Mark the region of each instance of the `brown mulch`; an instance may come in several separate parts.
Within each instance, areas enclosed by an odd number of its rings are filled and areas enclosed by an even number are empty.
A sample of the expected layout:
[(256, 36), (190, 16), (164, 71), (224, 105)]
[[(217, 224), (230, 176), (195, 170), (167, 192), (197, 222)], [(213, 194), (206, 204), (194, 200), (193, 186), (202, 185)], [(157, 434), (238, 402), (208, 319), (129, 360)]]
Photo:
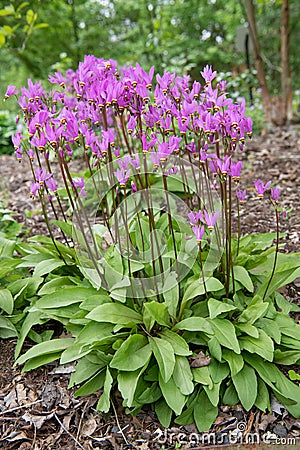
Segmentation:
[[(0, 341), (0, 449), (67, 449), (124, 449), (131, 448), (144, 450), (179, 448), (178, 441), (181, 449), (196, 448), (226, 448), (233, 448), (235, 443), (245, 444), (248, 435), (249, 448), (254, 449), (259, 440), (263, 448), (269, 448), (270, 443), (276, 444), (276, 449), (287, 448), (300, 448), (300, 420), (292, 418), (273, 398), (272, 413), (264, 414), (254, 408), (249, 412), (245, 412), (240, 405), (232, 408), (222, 407), (209, 435), (199, 434), (194, 426), (180, 427), (173, 424), (171, 430), (163, 430), (152, 411), (148, 409), (134, 417), (126, 415), (117, 394), (113, 401), (115, 408), (107, 415), (96, 411), (98, 396), (74, 397), (74, 390), (67, 388), (72, 365), (60, 366), (52, 364), (22, 375), (20, 367), (13, 367), (15, 340)], [(292, 252), (300, 250), (300, 127), (293, 127), (277, 129), (263, 137), (255, 137), (240, 155), (244, 162), (242, 187), (247, 187), (250, 198), (242, 209), (242, 233), (275, 231), (274, 211), (264, 202), (257, 202), (252, 182), (259, 176), (265, 182), (270, 179), (282, 188), (282, 204), (289, 211), (288, 220), (281, 220), (281, 231), (287, 233), (282, 251)], [(16, 218), (30, 229), (30, 234), (47, 234), (38, 202), (33, 202), (29, 196), (31, 180), (29, 166), (25, 160), (19, 165), (13, 156), (0, 156), (0, 186), (2, 203), (16, 213)], [(298, 279), (285, 290), (286, 299), (300, 304), (300, 280)]]

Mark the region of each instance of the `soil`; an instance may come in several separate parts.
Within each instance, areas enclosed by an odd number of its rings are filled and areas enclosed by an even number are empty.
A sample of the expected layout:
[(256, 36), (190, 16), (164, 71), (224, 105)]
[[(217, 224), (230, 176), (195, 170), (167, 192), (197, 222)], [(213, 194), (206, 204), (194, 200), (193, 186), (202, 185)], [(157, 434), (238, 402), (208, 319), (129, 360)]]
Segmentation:
[[(179, 427), (175, 425), (169, 430), (164, 430), (151, 410), (146, 410), (134, 417), (126, 415), (117, 394), (113, 401), (115, 407), (108, 415), (96, 412), (97, 394), (86, 397), (76, 397), (73, 390), (67, 388), (72, 366), (49, 365), (24, 374), (19, 367), (13, 367), (15, 340), (1, 340), (0, 345), (0, 449), (71, 449), (138, 449), (239, 448), (246, 443), (246, 436), (250, 437), (249, 448), (254, 449), (260, 441), (260, 448), (269, 448), (269, 444), (277, 444), (275, 449), (288, 448), (300, 448), (300, 420), (292, 418), (282, 406), (273, 399), (272, 413), (264, 414), (254, 408), (246, 413), (240, 405), (233, 407), (221, 407), (217, 418), (207, 436), (198, 435), (195, 426)], [(280, 226), (286, 237), (282, 242), (281, 252), (300, 252), (300, 127), (293, 126), (288, 128), (276, 128), (271, 133), (253, 138), (239, 157), (243, 159), (243, 176), (240, 186), (248, 190), (248, 199), (242, 208), (242, 234), (275, 231), (274, 212), (265, 201), (257, 201), (252, 181), (260, 177), (265, 182), (272, 178), (273, 184), (281, 187), (281, 203), (288, 214), (287, 219), (282, 218)], [(0, 156), (0, 180), (1, 200), (4, 205), (14, 211), (16, 219), (24, 224), (24, 229), (30, 229), (29, 234), (48, 234), (37, 202), (31, 200), (29, 196), (31, 181), (29, 165), (25, 160), (19, 165), (14, 156)], [(283, 291), (288, 300), (300, 305), (300, 278)], [(295, 320), (299, 322), (299, 315), (295, 315)]]

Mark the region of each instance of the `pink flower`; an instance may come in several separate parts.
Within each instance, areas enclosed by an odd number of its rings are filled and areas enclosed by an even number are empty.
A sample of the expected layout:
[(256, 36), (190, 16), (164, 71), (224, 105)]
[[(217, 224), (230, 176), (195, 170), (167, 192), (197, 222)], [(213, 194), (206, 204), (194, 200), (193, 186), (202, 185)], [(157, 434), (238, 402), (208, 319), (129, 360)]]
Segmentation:
[(192, 230), (195, 236), (198, 243), (200, 243), (203, 237), (204, 233), (204, 225), (197, 225), (192, 227)]
[(242, 161), (238, 161), (237, 163), (232, 163), (230, 167), (230, 171), (229, 173), (232, 178), (235, 182), (239, 182), (240, 178), (240, 175), (242, 167)]
[(126, 171), (125, 169), (117, 169), (114, 173), (117, 179), (120, 184), (121, 187), (125, 187), (126, 184), (129, 178), (130, 174), (130, 169)]
[(203, 219), (199, 219), (205, 222), (208, 227), (209, 230), (212, 231), (217, 221), (219, 215), (219, 211), (217, 211), (214, 213), (208, 213), (205, 209), (204, 212), (204, 221)]
[(271, 189), (271, 196), (272, 200), (277, 201), (279, 200), (280, 194), (280, 188), (276, 187), (272, 188)]
[(271, 183), (271, 181), (267, 182), (264, 186), (264, 184), (261, 179), (258, 179), (258, 180), (254, 182), (255, 187), (259, 198), (262, 198), (266, 190), (270, 187)]
[(238, 198), (240, 203), (241, 203), (245, 202), (246, 196), (246, 190), (237, 189), (235, 192), (237, 197)]
[(5, 100), (9, 98), (9, 97), (13, 95), (17, 95), (19, 92), (20, 91), (16, 90), (16, 86), (11, 85), (10, 84), (7, 88), (4, 98)]

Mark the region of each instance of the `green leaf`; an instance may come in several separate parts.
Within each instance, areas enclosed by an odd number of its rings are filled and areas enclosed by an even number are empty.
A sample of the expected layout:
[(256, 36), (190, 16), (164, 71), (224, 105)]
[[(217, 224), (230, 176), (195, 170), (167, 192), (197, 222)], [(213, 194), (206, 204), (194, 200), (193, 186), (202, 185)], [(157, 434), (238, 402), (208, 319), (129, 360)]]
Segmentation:
[(227, 304), (227, 303), (217, 300), (211, 297), (208, 301), (209, 316), (212, 319), (218, 316), (223, 313), (235, 310), (237, 309), (235, 306)]
[(184, 303), (191, 299), (201, 295), (204, 295), (206, 291), (207, 292), (213, 292), (218, 291), (224, 289), (224, 287), (222, 283), (217, 279), (213, 277), (212, 277), (205, 280), (205, 285), (204, 287), (203, 281), (199, 278), (190, 284), (185, 291), (184, 294), (182, 302)]
[(213, 329), (216, 338), (222, 346), (231, 349), (235, 351), (235, 353), (240, 353), (240, 348), (235, 332), (234, 325), (230, 321), (226, 319), (221, 319), (215, 318), (213, 319), (208, 319)]
[(74, 338), (58, 338), (60, 339), (55, 339), (38, 344), (31, 348), (24, 354), (19, 357), (16, 362), (18, 364), (22, 364), (28, 360), (36, 357), (48, 354), (60, 352), (64, 350), (74, 343)]
[(186, 357), (182, 356), (176, 356), (174, 369), (173, 376), (174, 381), (176, 385), (180, 390), (182, 394), (187, 395), (191, 394), (194, 390), (193, 377), (189, 363)]
[(35, 312), (28, 312), (24, 320), (21, 328), (20, 333), (15, 350), (15, 357), (16, 359), (19, 355), (21, 351), (24, 341), (32, 327), (34, 325), (42, 323), (40, 319), (41, 319), (41, 314), (40, 310)]
[(12, 314), (14, 307), (14, 300), (11, 293), (8, 289), (0, 289), (0, 308), (8, 314)]
[(104, 385), (106, 376), (106, 372), (105, 370), (101, 370), (100, 372), (95, 374), (92, 378), (85, 383), (78, 389), (75, 392), (75, 396), (83, 396), (90, 395), (100, 390)]
[(16, 337), (18, 334), (16, 329), (9, 319), (8, 318), (3, 316), (0, 313), (0, 338), (3, 339), (14, 337)]
[(213, 406), (218, 406), (219, 402), (220, 392), (221, 381), (217, 382), (219, 383), (213, 383), (211, 390), (208, 386), (204, 385), (203, 388), (206, 393), (208, 397), (208, 398)]
[(45, 295), (34, 304), (34, 309), (43, 309), (60, 308), (71, 305), (77, 303), (81, 303), (92, 295), (93, 295), (97, 292), (92, 288), (88, 288), (77, 286), (68, 286), (63, 289), (61, 289), (50, 294)]
[(42, 296), (47, 294), (51, 294), (60, 289), (69, 286), (74, 286), (74, 284), (71, 279), (67, 276), (61, 276), (53, 279), (45, 283), (38, 292), (38, 295)]
[(197, 401), (194, 407), (194, 417), (195, 423), (199, 432), (203, 432), (209, 430), (211, 426), (216, 418), (218, 414), (218, 407), (213, 405), (212, 404), (204, 390), (202, 390), (198, 395)]
[(174, 411), (176, 415), (180, 415), (185, 404), (187, 397), (181, 393), (180, 389), (176, 386), (175, 382), (172, 376), (166, 383), (159, 372), (159, 384), (163, 395), (168, 406)]
[(96, 410), (106, 413), (109, 411), (110, 407), (110, 394), (112, 386), (113, 380), (113, 379), (107, 366), (105, 379), (103, 392), (96, 406)]
[(129, 407), (133, 406), (133, 401), (137, 386), (139, 379), (146, 367), (133, 371), (127, 372), (123, 371), (119, 372), (117, 379), (118, 381), (118, 388), (124, 400), (123, 406)]
[(98, 372), (109, 364), (110, 359), (104, 353), (97, 351), (97, 361), (93, 361), (89, 355), (82, 357), (77, 363), (75, 368), (76, 370), (71, 375), (70, 380), (68, 388), (74, 387), (72, 386), (80, 384), (84, 381), (94, 376)]
[(240, 282), (249, 292), (253, 292), (254, 291), (254, 287), (251, 279), (248, 272), (244, 267), (240, 266), (233, 266), (234, 279)]
[(22, 370), (22, 373), (25, 372), (35, 369), (39, 367), (50, 363), (60, 358), (61, 350), (57, 352), (49, 353), (37, 356), (30, 359), (26, 362)]
[(244, 323), (251, 324), (251, 325), (262, 316), (264, 315), (267, 310), (269, 306), (269, 303), (263, 301), (262, 297), (255, 295), (249, 305), (240, 315), (238, 319), (239, 324), (240, 323)]
[(1, 9), (0, 12), (0, 16), (14, 15), (15, 13), (15, 11), (11, 9)]
[(52, 272), (54, 270), (65, 265), (65, 262), (61, 260), (55, 258), (51, 258), (44, 261), (39, 262), (35, 267), (34, 271), (33, 276), (39, 277)]
[(143, 320), (146, 326), (147, 331), (149, 332), (153, 326), (156, 321), (160, 325), (169, 327), (170, 321), (170, 316), (166, 305), (162, 303), (158, 303), (157, 301), (148, 302), (144, 303)]
[(159, 336), (163, 339), (167, 341), (172, 345), (174, 352), (176, 355), (185, 356), (189, 356), (192, 354), (186, 341), (181, 336), (174, 332), (167, 329), (166, 329), (159, 333)]
[(176, 324), (173, 328), (173, 330), (177, 330), (196, 331), (201, 331), (208, 334), (213, 334), (213, 330), (208, 320), (204, 318), (200, 317), (191, 317), (184, 319)]
[(300, 362), (300, 351), (297, 350), (283, 351), (276, 349), (274, 353), (274, 361), (276, 364), (289, 365), (299, 364)]
[(155, 411), (159, 421), (163, 427), (168, 428), (170, 425), (172, 417), (172, 410), (168, 405), (164, 399), (162, 398), (155, 403)]
[(225, 391), (223, 397), (222, 401), (224, 405), (226, 405), (233, 406), (240, 402), (239, 401), (238, 395), (232, 382), (231, 382)]
[(255, 338), (259, 338), (259, 333), (258, 328), (254, 326), (247, 323), (235, 323), (235, 326), (239, 331)]
[(232, 376), (232, 379), (240, 400), (243, 406), (247, 411), (254, 405), (257, 395), (257, 378), (255, 372), (253, 368), (246, 364), (245, 364), (239, 372)]
[(159, 367), (161, 377), (166, 384), (173, 374), (175, 363), (175, 357), (173, 348), (169, 342), (159, 338), (153, 337), (149, 337), (149, 343), (154, 355)]
[(11, 258), (13, 255), (16, 244), (16, 241), (14, 240), (10, 240), (0, 236), (0, 257), (5, 258)]
[(298, 381), (300, 380), (300, 376), (299, 374), (294, 371), (296, 370), (289, 370), (288, 372), (289, 378), (293, 381)]
[(222, 349), (220, 344), (218, 340), (215, 336), (212, 336), (207, 342), (210, 354), (217, 360), (220, 361), (222, 360)]
[(85, 318), (91, 319), (95, 321), (102, 322), (106, 322), (123, 325), (142, 323), (142, 316), (138, 313), (132, 309), (124, 305), (115, 303), (107, 303), (97, 307), (88, 314)]
[(257, 378), (258, 384), (257, 397), (254, 404), (258, 408), (262, 411), (264, 412), (268, 409), (270, 408), (270, 395), (267, 387), (263, 380), (261, 378)]
[(135, 334), (128, 337), (123, 343), (117, 351), (114, 356), (109, 366), (123, 371), (134, 371), (144, 366), (149, 360), (152, 352), (151, 345), (149, 345), (146, 337), (139, 334)]
[(29, 9), (26, 14), (26, 20), (28, 24), (28, 25), (32, 25), (36, 20), (37, 19), (37, 15), (33, 10)]
[(259, 338), (255, 338), (251, 336), (243, 336), (239, 338), (240, 345), (242, 350), (247, 350), (248, 352), (260, 355), (268, 361), (273, 361), (274, 345), (272, 339), (268, 337), (264, 331), (259, 329)]
[(210, 372), (207, 366), (203, 366), (205, 367), (201, 367), (193, 369), (192, 370), (193, 378), (195, 382), (200, 384), (209, 386), (211, 389), (213, 386), (213, 382), (211, 378)]
[(224, 349), (222, 355), (225, 361), (227, 361), (229, 365), (231, 373), (231, 376), (233, 376), (237, 374), (237, 373), (241, 371), (244, 365), (244, 361), (242, 355), (238, 354), (226, 349)]

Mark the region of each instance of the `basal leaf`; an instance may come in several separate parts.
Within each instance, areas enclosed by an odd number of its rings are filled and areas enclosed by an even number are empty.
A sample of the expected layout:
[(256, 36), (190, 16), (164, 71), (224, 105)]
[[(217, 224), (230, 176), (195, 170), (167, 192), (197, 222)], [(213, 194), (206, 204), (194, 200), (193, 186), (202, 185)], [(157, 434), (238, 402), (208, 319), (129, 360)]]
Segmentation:
[(31, 348), (24, 354), (19, 357), (16, 362), (18, 364), (22, 364), (28, 360), (36, 357), (48, 354), (60, 352), (64, 350), (75, 342), (73, 338), (58, 338), (60, 339), (55, 339), (38, 344)]
[(248, 272), (244, 267), (240, 266), (233, 266), (233, 269), (234, 279), (240, 282), (249, 292), (253, 292), (254, 291), (254, 287), (251, 279)]
[(224, 289), (224, 287), (222, 283), (217, 279), (213, 277), (212, 277), (205, 280), (205, 287), (203, 282), (200, 278), (192, 282), (187, 288), (184, 294), (183, 299), (183, 303), (187, 302), (189, 300), (198, 296), (203, 295), (207, 292), (213, 292), (218, 291)]
[(239, 354), (240, 352), (240, 347), (236, 335), (234, 326), (229, 320), (225, 319), (213, 318), (215, 319), (208, 319), (210, 324), (212, 327), (216, 338), (222, 346), (233, 350)]
[(193, 378), (195, 382), (200, 384), (209, 386), (211, 389), (213, 385), (213, 382), (211, 378), (210, 372), (207, 366), (203, 366), (205, 367), (201, 367), (193, 369), (192, 370)]
[(203, 432), (209, 430), (211, 426), (216, 418), (218, 414), (218, 407), (213, 405), (212, 404), (204, 390), (202, 390), (198, 395), (198, 399), (194, 407), (194, 417), (195, 423), (199, 432)]
[(264, 315), (267, 310), (269, 306), (269, 303), (263, 301), (262, 297), (255, 295), (252, 300), (248, 307), (241, 313), (238, 319), (238, 322), (241, 323), (253, 324), (257, 320)]
[(176, 356), (174, 369), (173, 376), (174, 381), (176, 385), (180, 390), (182, 394), (187, 395), (191, 394), (194, 390), (193, 377), (189, 363), (186, 357), (182, 356)]
[(0, 289), (0, 308), (8, 314), (12, 314), (14, 307), (14, 300), (11, 293), (8, 289)]
[(75, 392), (75, 396), (83, 396), (90, 395), (98, 391), (103, 388), (106, 376), (106, 370), (103, 369), (99, 372), (98, 372), (93, 376), (85, 383), (78, 389)]
[(208, 334), (213, 334), (213, 330), (208, 320), (204, 318), (200, 317), (191, 317), (184, 319), (176, 324), (173, 328), (173, 330), (177, 330), (196, 331), (201, 331)]
[(262, 411), (264, 412), (268, 409), (270, 408), (270, 395), (267, 387), (263, 380), (260, 378), (258, 378), (258, 384), (257, 397), (254, 404), (258, 408)]
[(138, 382), (143, 372), (143, 367), (142, 369), (138, 369), (134, 371), (127, 372), (123, 371), (120, 371), (117, 378), (118, 382), (118, 388), (124, 400), (123, 405), (129, 407), (133, 406), (133, 401)]
[(174, 352), (176, 355), (185, 356), (189, 356), (192, 354), (186, 341), (178, 334), (174, 332), (167, 329), (166, 329), (159, 333), (160, 337), (165, 340), (169, 342), (173, 348)]
[(164, 398), (167, 404), (175, 413), (177, 415), (181, 414), (183, 408), (185, 404), (187, 397), (181, 393), (180, 389), (176, 386), (175, 382), (172, 376), (166, 383), (159, 373), (159, 384)]
[(236, 307), (227, 303), (217, 300), (211, 297), (208, 301), (209, 316), (212, 319), (220, 315), (221, 314), (232, 311), (237, 309)]
[[(153, 302), (148, 302), (144, 303), (144, 315), (143, 313), (144, 321), (145, 324), (145, 316), (152, 318), (154, 322), (156, 322), (160, 325), (169, 327), (170, 323), (170, 317), (167, 306), (163, 303), (159, 303), (156, 301), (151, 301)], [(151, 326), (150, 328), (146, 330), (150, 332)]]
[(4, 339), (8, 338), (15, 337), (18, 335), (16, 328), (14, 326), (8, 318), (0, 314), (0, 338)]
[(161, 377), (166, 384), (173, 374), (175, 363), (175, 357), (173, 348), (169, 342), (159, 338), (153, 337), (149, 337), (149, 343), (154, 355), (159, 367)]
[(109, 411), (110, 407), (110, 394), (112, 386), (113, 380), (108, 367), (107, 366), (105, 379), (103, 392), (96, 406), (96, 410), (106, 413)]
[(242, 350), (247, 350), (248, 352), (260, 355), (268, 361), (273, 361), (274, 345), (272, 339), (268, 337), (264, 331), (259, 329), (259, 338), (255, 338), (251, 336), (243, 336), (239, 338), (240, 345)]
[(237, 373), (241, 371), (244, 365), (244, 361), (242, 355), (236, 353), (232, 351), (225, 349), (224, 348), (222, 355), (225, 361), (227, 361), (229, 365), (231, 373), (231, 376), (233, 376), (237, 374)]
[(149, 361), (152, 351), (150, 346), (146, 337), (139, 334), (133, 334), (127, 338), (116, 352), (109, 366), (123, 371), (134, 371), (142, 367)]
[(155, 403), (155, 411), (159, 421), (163, 427), (168, 428), (170, 425), (172, 417), (172, 413), (173, 413), (172, 409), (171, 409), (163, 398), (162, 398)]
[(240, 400), (244, 408), (248, 411), (254, 404), (257, 397), (257, 378), (255, 372), (253, 368), (246, 364), (245, 364), (239, 372), (232, 376), (232, 379), (236, 390)]
[(98, 292), (92, 288), (88, 288), (77, 286), (68, 286), (61, 289), (50, 294), (45, 295), (35, 303), (35, 308), (41, 309), (45, 308), (48, 309), (55, 308), (59, 308), (82, 302), (92, 295), (94, 295)]
[(138, 313), (132, 309), (122, 304), (112, 303), (107, 303), (97, 307), (89, 313), (86, 317), (93, 320), (100, 322), (106, 322), (123, 325), (142, 323), (142, 316)]
[(219, 383), (213, 383), (211, 390), (208, 386), (204, 385), (203, 388), (206, 393), (208, 398), (213, 406), (218, 406), (219, 402), (220, 392), (221, 381), (217, 382)]

